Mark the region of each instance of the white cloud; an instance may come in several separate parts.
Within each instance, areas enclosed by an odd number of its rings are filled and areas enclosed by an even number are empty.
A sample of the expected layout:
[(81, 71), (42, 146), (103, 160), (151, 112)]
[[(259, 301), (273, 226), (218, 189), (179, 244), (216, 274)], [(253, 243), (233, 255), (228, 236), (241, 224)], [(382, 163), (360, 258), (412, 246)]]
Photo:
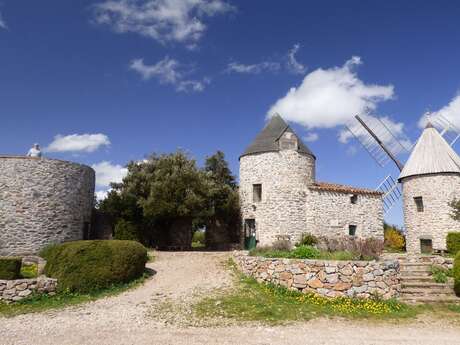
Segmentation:
[(281, 64), (277, 62), (266, 61), (256, 64), (243, 64), (235, 62), (229, 63), (226, 70), (227, 73), (232, 73), (232, 72), (236, 73), (253, 74), (258, 74), (265, 71), (274, 72), (279, 71)]
[(7, 25), (2, 16), (2, 14), (0, 11), (0, 28), (2, 29), (6, 29), (8, 28)]
[(313, 142), (318, 140), (319, 139), (319, 135), (318, 134), (314, 132), (309, 132), (311, 133), (307, 133), (307, 135), (303, 137), (303, 140), (307, 142)]
[(161, 84), (169, 84), (175, 86), (177, 91), (188, 92), (192, 91), (201, 93), (210, 82), (209, 78), (205, 78), (201, 80), (196, 80), (186, 79), (186, 75), (191, 72), (184, 72), (184, 67), (176, 60), (166, 56), (165, 58), (155, 64), (151, 65), (145, 64), (143, 59), (135, 59), (131, 61), (129, 68), (134, 71), (140, 74), (145, 81), (154, 78), (158, 79)]
[(419, 122), (419, 126), (423, 128), (427, 122), (427, 115), (435, 118), (441, 115), (457, 127), (460, 128), (460, 92), (449, 102), (449, 104), (436, 111), (428, 113), (423, 115)]
[(107, 161), (103, 161), (92, 166), (96, 173), (96, 185), (99, 187), (109, 187), (111, 182), (118, 183), (122, 182), (122, 179), (128, 174), (128, 169), (120, 165), (114, 165)]
[(61, 135), (56, 135), (53, 141), (43, 150), (46, 152), (93, 152), (103, 146), (109, 146), (110, 142), (109, 138), (104, 134), (99, 133), (97, 134), (74, 134), (65, 136)]
[(161, 43), (172, 42), (184, 43), (190, 47), (194, 47), (203, 35), (207, 28), (204, 19), (229, 12), (234, 11), (235, 7), (221, 0), (106, 0), (94, 6), (94, 19), (96, 23), (108, 25), (112, 27), (115, 32), (122, 33), (134, 32), (153, 39)]
[(296, 74), (303, 74), (307, 71), (307, 67), (302, 64), (298, 62), (295, 56), (300, 48), (300, 44), (295, 44), (291, 50), (289, 50), (287, 57), (287, 67), (290, 72)]
[(99, 201), (103, 200), (107, 197), (108, 193), (110, 190), (110, 189), (108, 190), (100, 190), (95, 192), (95, 194), (97, 201)]
[(376, 109), (378, 103), (390, 99), (394, 96), (394, 89), (392, 85), (383, 86), (366, 84), (358, 78), (352, 67), (361, 64), (361, 58), (353, 57), (342, 66), (325, 69), (320, 68), (306, 75), (300, 86), (291, 88), (285, 96), (275, 102), (268, 112), (269, 116), (279, 112), (285, 119), (301, 124), (309, 129), (314, 128), (331, 128), (346, 124), (357, 114), (368, 114)]

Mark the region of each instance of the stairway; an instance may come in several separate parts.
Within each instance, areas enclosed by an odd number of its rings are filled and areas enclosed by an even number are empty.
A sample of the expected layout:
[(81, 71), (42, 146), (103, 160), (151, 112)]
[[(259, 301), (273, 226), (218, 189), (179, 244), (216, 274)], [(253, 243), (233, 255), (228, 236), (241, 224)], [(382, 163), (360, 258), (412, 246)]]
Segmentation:
[(452, 282), (445, 283), (436, 283), (431, 274), (431, 261), (425, 257), (425, 258), (412, 259), (402, 258), (399, 259), (400, 264), (401, 282), (401, 292), (400, 297), (401, 301), (408, 303), (459, 303), (460, 299), (455, 295)]

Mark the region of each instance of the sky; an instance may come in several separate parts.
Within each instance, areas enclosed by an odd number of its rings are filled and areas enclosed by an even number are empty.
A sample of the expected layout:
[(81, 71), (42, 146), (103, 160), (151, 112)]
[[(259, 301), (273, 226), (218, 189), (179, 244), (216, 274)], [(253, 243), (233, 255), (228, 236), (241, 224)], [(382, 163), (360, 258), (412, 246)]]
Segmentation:
[[(33, 143), (40, 143), (47, 157), (70, 160), (94, 166), (97, 174), (97, 192), (102, 196), (111, 181), (119, 181), (126, 172), (125, 165), (129, 160), (140, 160), (150, 153), (168, 153), (183, 148), (200, 164), (218, 149), (224, 151), (234, 173), (238, 175), (238, 158), (273, 113), (282, 115), (317, 156), (317, 180), (374, 188), (389, 174), (396, 178), (399, 171), (390, 163), (381, 168), (344, 127), (354, 128), (353, 116), (359, 114), (370, 121), (380, 118), (402, 144), (410, 147), (421, 133), (426, 111), (434, 117), (441, 115), (460, 127), (460, 4), (454, 1), (314, 1), (158, 0), (46, 0), (40, 1), (0, 0), (0, 154), (25, 154)], [(397, 204), (386, 216), (387, 222), (402, 224), (401, 205)]]

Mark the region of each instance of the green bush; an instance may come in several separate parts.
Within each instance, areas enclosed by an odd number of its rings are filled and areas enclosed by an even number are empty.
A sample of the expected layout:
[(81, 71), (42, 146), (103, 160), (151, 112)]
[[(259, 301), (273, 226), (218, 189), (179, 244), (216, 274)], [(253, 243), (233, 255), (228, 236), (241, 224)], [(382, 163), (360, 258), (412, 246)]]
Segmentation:
[(316, 245), (318, 242), (318, 241), (317, 237), (309, 233), (304, 233), (306, 234), (303, 234), (300, 241), (299, 240), (299, 245), (312, 246)]
[(142, 242), (140, 240), (139, 231), (137, 227), (132, 223), (123, 219), (122, 219), (117, 222), (115, 227), (114, 230), (114, 239), (119, 240), (126, 240)]
[(453, 274), (454, 280), (454, 288), (457, 295), (460, 296), (460, 251), (456, 256), (454, 262)]
[(301, 259), (315, 259), (319, 258), (321, 254), (319, 250), (313, 247), (309, 246), (298, 246), (298, 247), (294, 249), (291, 253), (291, 257)]
[(20, 271), (22, 263), (22, 259), (19, 257), (0, 257), (0, 279), (5, 280), (11, 280), (20, 278)]
[(58, 291), (79, 292), (84, 293), (109, 287), (115, 284), (124, 283), (128, 282), (142, 276), (148, 258), (146, 249), (140, 243), (132, 241), (112, 240), (82, 241), (70, 242), (50, 247), (41, 253), (43, 257), (47, 260), (45, 271), (46, 275), (58, 279)]
[(446, 239), (447, 244), (447, 248), (448, 252), (454, 255), (456, 255), (459, 251), (460, 253), (460, 232), (449, 232)]
[(205, 245), (205, 232), (203, 231), (198, 230), (194, 232), (192, 239), (192, 247), (204, 247)]

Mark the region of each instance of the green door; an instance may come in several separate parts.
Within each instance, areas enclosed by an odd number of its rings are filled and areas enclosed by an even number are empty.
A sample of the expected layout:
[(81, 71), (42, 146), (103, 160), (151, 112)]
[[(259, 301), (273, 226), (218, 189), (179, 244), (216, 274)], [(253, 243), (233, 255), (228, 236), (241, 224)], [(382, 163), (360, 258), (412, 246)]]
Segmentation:
[(256, 247), (257, 243), (256, 238), (256, 230), (255, 219), (246, 219), (244, 223), (245, 238), (244, 243), (244, 247), (246, 250), (250, 250)]

